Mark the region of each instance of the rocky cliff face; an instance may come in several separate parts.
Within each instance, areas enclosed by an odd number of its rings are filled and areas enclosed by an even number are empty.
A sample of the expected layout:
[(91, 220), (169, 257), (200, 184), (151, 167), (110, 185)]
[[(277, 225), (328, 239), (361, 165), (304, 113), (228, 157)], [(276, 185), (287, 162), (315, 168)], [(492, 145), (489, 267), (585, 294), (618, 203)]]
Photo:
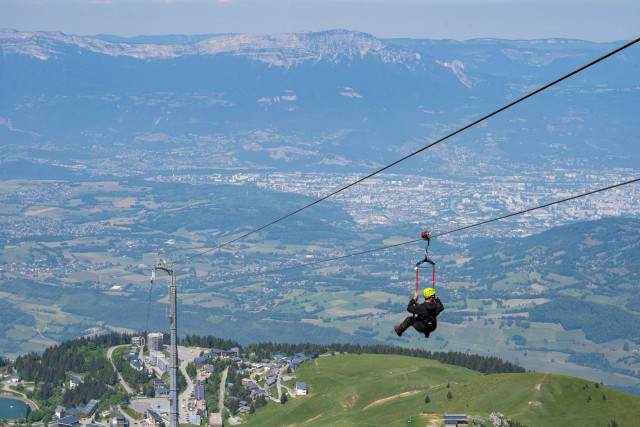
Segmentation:
[[(312, 169), (336, 169), (381, 164), (412, 151), (604, 54), (618, 46), (567, 40), (516, 41), (500, 40), (474, 40), (468, 41), (399, 39), (381, 40), (367, 34), (347, 30), (271, 35), (220, 35), (189, 37), (159, 36), (131, 39), (103, 36), (86, 37), (50, 32), (25, 32), (7, 29), (0, 31), (0, 139), (7, 144), (70, 147), (85, 156), (87, 146), (135, 145), (145, 141), (216, 146), (224, 140), (225, 153), (241, 164), (298, 167), (302, 157)], [(559, 160), (588, 153), (619, 168), (638, 163), (636, 113), (638, 86), (635, 70), (638, 59), (637, 49), (620, 54), (478, 127), (467, 141), (469, 152), (530, 163), (532, 158)]]
[(419, 53), (407, 49), (389, 46), (372, 36), (364, 33), (342, 30), (269, 35), (228, 35), (218, 36), (195, 43), (176, 45), (114, 43), (95, 38), (69, 35), (58, 32), (21, 32), (9, 29), (0, 30), (0, 46), (5, 54), (27, 55), (43, 60), (62, 57), (69, 50), (86, 51), (113, 56), (126, 56), (142, 60), (169, 59), (192, 55), (211, 55), (226, 54), (245, 57), (274, 66), (290, 66), (308, 61), (327, 61), (336, 63), (356, 58), (375, 57), (386, 63), (403, 64), (412, 69), (421, 65), (421, 57)]

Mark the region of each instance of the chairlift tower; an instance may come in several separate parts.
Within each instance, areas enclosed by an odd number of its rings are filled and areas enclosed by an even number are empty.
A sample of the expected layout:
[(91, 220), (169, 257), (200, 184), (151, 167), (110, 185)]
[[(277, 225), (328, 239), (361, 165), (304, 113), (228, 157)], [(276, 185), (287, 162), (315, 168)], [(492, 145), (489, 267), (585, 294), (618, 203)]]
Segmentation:
[(177, 302), (176, 281), (174, 272), (172, 262), (161, 259), (158, 254), (156, 263), (152, 269), (152, 276), (151, 283), (155, 279), (155, 270), (162, 270), (169, 274), (171, 278), (169, 289), (170, 303), (170, 312), (169, 316), (170, 322), (170, 366), (169, 370), (170, 382), (170, 427), (179, 427), (178, 384), (178, 361), (177, 338)]

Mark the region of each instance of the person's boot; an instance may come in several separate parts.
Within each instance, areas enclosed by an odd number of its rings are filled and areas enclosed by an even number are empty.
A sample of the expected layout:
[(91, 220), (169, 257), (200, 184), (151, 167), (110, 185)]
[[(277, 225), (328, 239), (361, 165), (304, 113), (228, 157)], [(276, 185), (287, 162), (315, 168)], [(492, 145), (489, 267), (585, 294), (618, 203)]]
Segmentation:
[(401, 325), (394, 325), (394, 330), (397, 334), (398, 336), (402, 336), (403, 331), (401, 327)]

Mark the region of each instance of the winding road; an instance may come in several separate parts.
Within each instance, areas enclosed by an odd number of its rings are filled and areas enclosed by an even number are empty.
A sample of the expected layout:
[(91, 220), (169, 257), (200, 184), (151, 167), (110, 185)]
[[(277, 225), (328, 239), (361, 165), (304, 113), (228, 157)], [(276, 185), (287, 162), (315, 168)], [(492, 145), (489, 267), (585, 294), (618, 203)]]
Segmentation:
[(226, 389), (226, 385), (228, 370), (228, 366), (223, 372), (223, 373), (220, 385), (219, 396), (219, 402), (218, 406), (219, 412), (222, 416), (222, 412), (224, 408), (224, 396)]
[[(188, 362), (185, 363), (186, 352), (184, 348), (178, 347), (178, 354), (181, 359), (181, 363), (179, 367), (180, 370), (187, 383), (187, 387), (183, 393), (179, 395), (178, 399), (179, 411), (179, 416), (180, 422), (187, 423), (187, 417), (189, 414), (186, 404), (181, 404), (180, 402), (188, 402), (191, 394), (194, 390), (194, 384), (192, 380), (189, 376), (186, 371), (186, 366)], [(181, 405), (185, 406), (183, 409)]]
[(112, 355), (113, 351), (118, 348), (130, 346), (130, 344), (124, 344), (126, 345), (122, 345), (111, 347), (109, 348), (107, 352), (107, 357), (110, 362), (116, 371), (118, 376), (119, 381), (126, 391), (130, 394), (134, 394), (134, 392), (128, 385), (124, 380), (120, 373), (116, 368), (114, 362), (113, 364)]
[[(34, 402), (27, 398), (26, 395), (10, 388), (10, 383), (4, 385), (3, 389), (8, 393), (0, 393), (0, 396), (17, 400), (24, 402), (30, 407), (31, 411), (39, 409), (38, 405)], [(16, 393), (22, 396), (15, 396)]]

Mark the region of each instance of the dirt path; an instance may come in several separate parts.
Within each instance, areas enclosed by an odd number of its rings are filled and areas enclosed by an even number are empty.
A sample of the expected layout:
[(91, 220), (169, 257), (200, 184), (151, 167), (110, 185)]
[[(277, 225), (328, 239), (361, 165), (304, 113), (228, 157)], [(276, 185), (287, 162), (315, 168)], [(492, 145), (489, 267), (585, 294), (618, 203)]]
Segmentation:
[(365, 410), (373, 406), (389, 401), (399, 398), (417, 394), (423, 391), (424, 390), (413, 390), (415, 391), (411, 391), (400, 393), (400, 394), (381, 399), (378, 400), (366, 406), (364, 409)]
[(545, 374), (542, 379), (540, 383), (535, 386), (534, 389), (538, 391), (542, 389), (541, 388), (542, 384), (549, 374), (550, 373), (545, 373)]

